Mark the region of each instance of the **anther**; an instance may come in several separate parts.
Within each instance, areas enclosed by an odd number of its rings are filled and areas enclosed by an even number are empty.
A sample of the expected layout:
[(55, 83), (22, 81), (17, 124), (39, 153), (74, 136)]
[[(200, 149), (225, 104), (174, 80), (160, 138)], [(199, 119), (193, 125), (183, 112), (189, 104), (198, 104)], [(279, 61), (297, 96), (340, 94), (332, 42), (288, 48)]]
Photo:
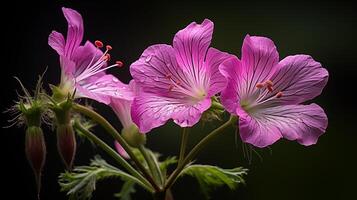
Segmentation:
[(272, 92), (273, 91), (273, 87), (269, 85), (268, 84), (267, 88), (269, 92)]
[(101, 41), (97, 40), (95, 42), (95, 46), (99, 48), (102, 48), (103, 47), (103, 43)]
[(284, 94), (280, 91), (276, 94), (276, 98), (281, 98), (283, 95)]
[(256, 86), (259, 90), (260, 89), (264, 87), (264, 84), (262, 83), (257, 83)]
[(106, 55), (108, 61), (112, 60), (111, 59), (111, 56), (108, 52)]
[(171, 85), (169, 87), (169, 91), (172, 91), (174, 87), (175, 86)]
[(273, 82), (271, 80), (267, 80), (266, 82), (265, 80), (265, 84), (268, 86), (266, 87), (272, 87), (273, 86)]
[(167, 74), (166, 77), (167, 79), (171, 79), (172, 75), (171, 74)]
[(118, 67), (122, 67), (124, 65), (122, 61), (118, 61), (114, 62), (116, 63)]
[(106, 48), (108, 51), (113, 49), (112, 48), (110, 45), (106, 45)]

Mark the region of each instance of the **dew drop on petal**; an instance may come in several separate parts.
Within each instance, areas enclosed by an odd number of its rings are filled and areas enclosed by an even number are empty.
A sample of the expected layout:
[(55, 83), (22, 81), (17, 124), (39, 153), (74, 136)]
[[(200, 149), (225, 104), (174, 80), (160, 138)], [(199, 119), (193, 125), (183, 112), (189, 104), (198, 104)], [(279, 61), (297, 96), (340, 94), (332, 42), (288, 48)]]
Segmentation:
[(113, 77), (112, 80), (114, 82), (119, 82), (119, 80), (117, 78)]

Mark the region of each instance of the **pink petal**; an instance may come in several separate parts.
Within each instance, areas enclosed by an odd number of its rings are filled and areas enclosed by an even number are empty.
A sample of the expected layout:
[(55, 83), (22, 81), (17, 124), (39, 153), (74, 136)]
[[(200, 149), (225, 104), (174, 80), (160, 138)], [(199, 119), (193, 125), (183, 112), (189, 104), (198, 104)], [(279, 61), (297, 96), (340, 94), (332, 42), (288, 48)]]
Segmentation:
[(212, 96), (220, 92), (226, 87), (227, 81), (225, 77), (220, 73), (219, 69), (219, 65), (224, 61), (233, 56), (227, 53), (223, 52), (222, 52), (214, 48), (209, 48), (205, 59), (204, 65), (207, 70), (209, 74), (208, 76), (210, 77), (209, 86), (208, 96)]
[(239, 123), (240, 129), (240, 134), (243, 141), (258, 147), (265, 147), (272, 144), (280, 138), (283, 137), (290, 140), (297, 140), (300, 144), (307, 145), (311, 145), (316, 143), (319, 136), (325, 132), (328, 122), (327, 117), (322, 108), (315, 104), (308, 105), (291, 105), (272, 107), (259, 110), (249, 115), (240, 113), (240, 119)]
[[(158, 95), (166, 96), (172, 98), (180, 98), (184, 97), (189, 98), (192, 93), (192, 89), (196, 84), (192, 77), (188, 74), (183, 72), (178, 66), (176, 60), (173, 48), (171, 46), (163, 44), (157, 44), (149, 47), (144, 51), (139, 60), (135, 62), (130, 66), (130, 70), (131, 74), (136, 82), (145, 92), (154, 93)], [(174, 86), (178, 84), (180, 85), (180, 87)]]
[(244, 88), (241, 92), (242, 98), (249, 96), (254, 96), (257, 91), (256, 89), (256, 85), (265, 81), (269, 80), (276, 70), (279, 60), (279, 56), (273, 41), (268, 38), (264, 37), (251, 36), (247, 35), (243, 41), (242, 52), (242, 60), (241, 58), (242, 66), (242, 73), (244, 77), (243, 81), (239, 84), (242, 84)]
[(306, 55), (297, 55), (293, 56), (289, 56), (279, 62), (279, 68), (276, 72), (271, 78), (273, 84), (274, 91), (270, 93), (266, 96), (264, 100), (273, 97), (278, 92), (282, 91), (282, 97), (278, 98), (273, 98), (266, 103), (270, 105), (293, 104), (298, 104), (310, 100), (319, 95), (320, 95), (328, 80), (329, 75), (327, 70), (321, 67), (320, 63), (313, 60), (310, 56)]
[(130, 157), (121, 145), (116, 141), (115, 142), (115, 147), (117, 151), (122, 157), (126, 159), (130, 159)]
[(183, 102), (178, 99), (171, 98), (167, 98), (153, 95), (148, 93), (142, 93), (134, 99), (131, 112), (134, 123), (138, 126), (141, 133), (147, 133), (152, 129), (160, 126), (166, 123), (169, 119), (173, 119), (175, 123), (183, 127), (187, 127), (192, 126), (198, 122), (203, 112), (209, 108), (211, 104), (210, 99), (206, 99), (194, 105), (190, 105)]
[(173, 48), (175, 49), (177, 61), (180, 67), (184, 69), (184, 71), (188, 72), (192, 74), (199, 74), (201, 70), (204, 70), (203, 65), (204, 59), (208, 48), (211, 42), (213, 31), (214, 24), (210, 20), (206, 19), (201, 23), (203, 24), (198, 24), (193, 22), (185, 28), (179, 31), (175, 36), (173, 42)]
[(131, 108), (132, 100), (128, 100), (119, 98), (112, 98), (110, 105), (113, 110), (119, 119), (124, 129), (129, 127), (134, 124), (133, 123), (131, 116)]
[(119, 98), (129, 100), (133, 100), (133, 94), (129, 87), (125, 84), (121, 82), (115, 77), (112, 75), (104, 75), (100, 77), (92, 77), (82, 82), (76, 84), (77, 93), (77, 97), (84, 97), (92, 99), (105, 104), (109, 104), (112, 98)]
[(66, 19), (68, 23), (67, 40), (66, 38), (65, 50), (64, 52), (66, 57), (70, 58), (71, 60), (72, 55), (77, 47), (79, 46), (83, 38), (84, 27), (83, 26), (83, 20), (80, 14), (76, 11), (72, 9), (63, 7), (62, 10)]
[(231, 57), (224, 62), (219, 66), (219, 70), (223, 76), (225, 76), (227, 80), (227, 86), (221, 93), (221, 102), (225, 109), (232, 114), (236, 114), (236, 110), (239, 104), (240, 94), (239, 96), (241, 89), (242, 91), (243, 84), (242, 84), (244, 80), (243, 78), (241, 62), (237, 57)]
[(65, 41), (63, 35), (61, 33), (54, 31), (52, 31), (48, 38), (48, 44), (61, 56), (65, 55), (64, 54)]

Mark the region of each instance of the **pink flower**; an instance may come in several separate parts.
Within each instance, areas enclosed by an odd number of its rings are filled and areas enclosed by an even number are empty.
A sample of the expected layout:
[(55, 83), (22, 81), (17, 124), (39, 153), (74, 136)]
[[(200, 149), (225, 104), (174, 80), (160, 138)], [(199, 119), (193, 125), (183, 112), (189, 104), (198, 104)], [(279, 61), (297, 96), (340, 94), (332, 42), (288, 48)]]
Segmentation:
[(107, 44), (104, 54), (99, 48), (103, 47), (103, 43), (97, 40), (94, 45), (88, 41), (82, 46), (80, 44), (83, 38), (83, 21), (81, 16), (77, 11), (67, 8), (61, 8), (68, 23), (68, 31), (66, 41), (62, 34), (54, 31), (49, 35), (48, 44), (60, 55), (60, 63), (62, 72), (61, 77), (60, 89), (67, 95), (67, 93), (73, 93), (76, 88), (76, 97), (85, 97), (93, 99), (106, 104), (110, 104), (110, 97), (120, 97), (125, 96), (125, 90), (118, 89), (119, 80), (113, 76), (105, 74), (105, 70), (112, 67), (121, 66), (122, 64), (120, 61), (110, 66), (107, 66), (107, 61), (111, 60), (108, 51), (113, 48)]
[(321, 67), (321, 64), (315, 61), (308, 55), (299, 55), (289, 56), (280, 61), (278, 53), (274, 44), (270, 39), (263, 37), (255, 37), (247, 35), (244, 40), (242, 50), (242, 56), (241, 60), (235, 57), (228, 60), (220, 65), (220, 71), (228, 80), (227, 88), (222, 91), (221, 99), (222, 103), (229, 112), (240, 116), (239, 120), (240, 134), (243, 141), (258, 147), (264, 147), (272, 144), (283, 137), (290, 140), (297, 140), (300, 144), (307, 145), (315, 144), (319, 136), (325, 132), (328, 122), (327, 117), (322, 108), (315, 104), (303, 105), (300, 103), (310, 100), (319, 95), (326, 84), (328, 79), (328, 74), (327, 70)]
[(192, 23), (175, 35), (173, 42), (173, 46), (162, 44), (153, 45), (147, 48), (136, 62), (131, 65), (130, 70), (134, 79), (142, 90), (133, 101), (132, 110), (133, 121), (137, 124), (142, 133), (146, 133), (153, 128), (163, 125), (170, 119), (182, 127), (192, 126), (198, 122), (203, 112), (211, 106), (211, 97), (220, 92), (226, 86), (226, 80), (219, 72), (218, 68), (219, 64), (229, 57), (230, 55), (213, 48), (209, 48), (213, 32), (213, 24), (209, 19), (205, 19), (202, 24)]

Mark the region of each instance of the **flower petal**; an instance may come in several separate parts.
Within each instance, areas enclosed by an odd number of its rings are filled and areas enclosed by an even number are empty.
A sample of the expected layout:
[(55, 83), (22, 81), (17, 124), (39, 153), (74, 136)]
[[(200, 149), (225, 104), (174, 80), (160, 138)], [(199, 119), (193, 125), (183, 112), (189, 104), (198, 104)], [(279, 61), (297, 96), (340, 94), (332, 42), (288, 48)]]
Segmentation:
[(63, 7), (62, 10), (65, 17), (68, 23), (68, 28), (66, 41), (65, 48), (64, 52), (65, 56), (71, 59), (72, 55), (77, 47), (79, 46), (83, 38), (84, 27), (83, 26), (83, 20), (80, 14), (76, 11), (72, 9)]
[(58, 32), (54, 31), (52, 31), (48, 38), (48, 44), (61, 56), (65, 55), (64, 54), (65, 42), (65, 40), (62, 34)]
[(319, 136), (325, 132), (328, 122), (327, 117), (322, 108), (315, 104), (308, 105), (289, 105), (273, 107), (259, 110), (254, 113), (249, 115), (245, 113), (239, 113), (240, 117), (239, 125), (240, 127), (240, 134), (243, 141), (258, 147), (265, 147), (272, 144), (280, 138), (283, 137), (290, 140), (297, 140), (300, 144), (307, 145), (311, 145), (316, 143)]
[(203, 64), (207, 50), (211, 42), (213, 31), (214, 23), (206, 18), (200, 25), (195, 22), (193, 22), (185, 28), (179, 31), (175, 36), (173, 42), (173, 47), (176, 53), (176, 58), (179, 65), (185, 71), (190, 73), (194, 75), (198, 75), (202, 69), (204, 71)]
[(327, 70), (321, 67), (320, 63), (313, 60), (310, 56), (306, 55), (296, 55), (294, 56), (289, 56), (279, 62), (279, 68), (276, 72), (271, 79), (274, 84), (273, 87), (275, 92), (270, 93), (266, 96), (264, 100), (268, 99), (274, 96), (277, 92), (281, 91), (283, 95), (279, 98), (273, 98), (266, 103), (270, 105), (293, 104), (298, 104), (312, 99), (320, 94), (327, 83), (329, 74)]
[(124, 129), (129, 127), (134, 124), (133, 123), (131, 116), (131, 110), (132, 100), (123, 99), (119, 98), (112, 98), (111, 101), (110, 105), (113, 110), (119, 119)]
[(214, 48), (209, 48), (206, 57), (204, 64), (206, 69), (209, 69), (207, 73), (209, 73), (210, 80), (209, 83), (209, 87), (208, 96), (212, 96), (220, 92), (226, 87), (227, 81), (225, 77), (220, 73), (219, 69), (219, 65), (224, 61), (233, 56), (227, 53), (223, 52), (222, 52)]
[(106, 75), (99, 77), (91, 77), (87, 79), (83, 82), (80, 82), (76, 84), (77, 93), (77, 97), (84, 97), (92, 99), (105, 104), (109, 104), (112, 98), (119, 98), (128, 100), (132, 100), (133, 94), (130, 88), (125, 84), (121, 82), (115, 77), (112, 75)]
[(117, 151), (122, 157), (126, 159), (130, 159), (130, 157), (121, 145), (116, 141), (114, 142), (115, 146), (115, 147)]
[(272, 40), (268, 38), (264, 37), (251, 36), (247, 35), (243, 41), (241, 62), (242, 62), (242, 73), (245, 77), (244, 76), (244, 81), (239, 84), (244, 84), (244, 89), (241, 94), (242, 98), (252, 96), (257, 92), (256, 87), (257, 84), (269, 80), (274, 73), (277, 68), (277, 65), (279, 61), (279, 56), (276, 48)]
[(147, 133), (152, 129), (160, 126), (166, 123), (170, 118), (174, 120), (174, 122), (182, 127), (188, 127), (192, 126), (198, 122), (203, 112), (209, 108), (211, 104), (211, 99), (206, 99), (194, 105), (188, 105), (181, 102), (176, 99), (172, 98), (163, 97), (157, 96), (147, 93), (142, 93), (134, 99), (131, 112), (134, 123), (138, 126), (141, 133)]
[(241, 62), (237, 57), (231, 57), (225, 61), (219, 66), (219, 70), (222, 75), (226, 77), (227, 81), (227, 85), (223, 91), (221, 93), (221, 102), (227, 111), (233, 114), (236, 114), (236, 110), (239, 104), (240, 95), (239, 97), (239, 95), (243, 85)]
[[(156, 94), (173, 98), (177, 97), (178, 98), (186, 97), (190, 94), (193, 84), (190, 77), (179, 68), (177, 64), (176, 59), (174, 56), (174, 51), (172, 47), (168, 45), (162, 44), (157, 44), (149, 47), (144, 51), (139, 60), (135, 62), (130, 66), (130, 70), (131, 74), (138, 85), (140, 87), (146, 92), (154, 93)], [(181, 87), (177, 87), (178, 84)]]

